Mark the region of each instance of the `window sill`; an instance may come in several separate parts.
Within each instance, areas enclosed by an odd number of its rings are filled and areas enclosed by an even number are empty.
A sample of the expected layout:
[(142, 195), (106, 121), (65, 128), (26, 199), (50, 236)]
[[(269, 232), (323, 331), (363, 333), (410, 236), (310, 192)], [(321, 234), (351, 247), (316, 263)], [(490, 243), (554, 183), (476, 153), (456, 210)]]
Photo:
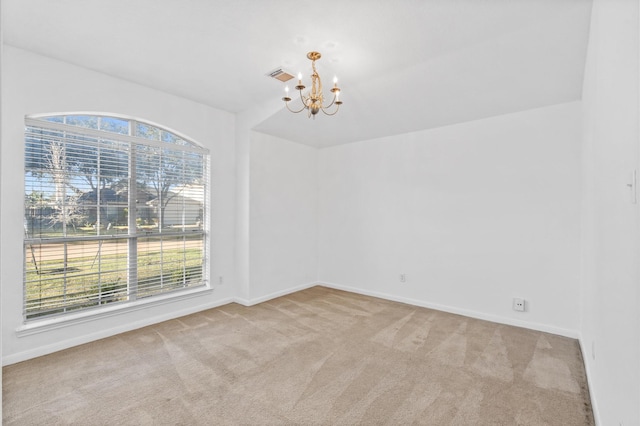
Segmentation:
[(164, 305), (178, 301), (193, 298), (212, 293), (213, 289), (207, 285), (196, 289), (186, 290), (183, 292), (159, 296), (149, 299), (141, 300), (109, 306), (103, 308), (70, 314), (53, 318), (31, 321), (17, 328), (15, 333), (19, 337), (23, 337), (75, 325), (136, 311), (154, 306)]

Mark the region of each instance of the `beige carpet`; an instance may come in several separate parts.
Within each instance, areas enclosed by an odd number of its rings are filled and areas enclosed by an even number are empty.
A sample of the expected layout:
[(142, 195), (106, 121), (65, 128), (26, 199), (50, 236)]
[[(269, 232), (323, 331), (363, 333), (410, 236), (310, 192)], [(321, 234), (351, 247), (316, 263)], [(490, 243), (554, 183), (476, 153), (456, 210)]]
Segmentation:
[(473, 425), (593, 425), (592, 414), (579, 345), (576, 340), (320, 287), (316, 287), (251, 307), (231, 304), (3, 368), (3, 424), (30, 425), (72, 424), (85, 425), (257, 425), (376, 424)]

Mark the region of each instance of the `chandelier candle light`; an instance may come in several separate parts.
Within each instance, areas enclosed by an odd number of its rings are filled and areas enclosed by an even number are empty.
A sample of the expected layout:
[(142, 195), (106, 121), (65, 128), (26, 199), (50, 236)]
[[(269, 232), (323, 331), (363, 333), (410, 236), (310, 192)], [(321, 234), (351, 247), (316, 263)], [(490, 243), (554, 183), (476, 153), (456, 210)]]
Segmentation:
[[(307, 54), (307, 58), (312, 61), (311, 90), (305, 95), (302, 93), (305, 87), (302, 83), (302, 74), (298, 72), (298, 84), (294, 88), (299, 91), (303, 106), (300, 110), (292, 110), (289, 105), (291, 99), (289, 96), (289, 87), (285, 87), (286, 96), (281, 99), (285, 102), (287, 109), (295, 114), (306, 110), (308, 111), (308, 117), (315, 116), (320, 110), (327, 115), (335, 115), (343, 102), (339, 100), (340, 89), (337, 85), (337, 76), (333, 79), (334, 87), (330, 90), (333, 94), (333, 99), (330, 104), (324, 106), (324, 102), (321, 79), (316, 70), (315, 61), (321, 58), (321, 53), (313, 51)], [(331, 112), (327, 111), (334, 105), (337, 107)]]

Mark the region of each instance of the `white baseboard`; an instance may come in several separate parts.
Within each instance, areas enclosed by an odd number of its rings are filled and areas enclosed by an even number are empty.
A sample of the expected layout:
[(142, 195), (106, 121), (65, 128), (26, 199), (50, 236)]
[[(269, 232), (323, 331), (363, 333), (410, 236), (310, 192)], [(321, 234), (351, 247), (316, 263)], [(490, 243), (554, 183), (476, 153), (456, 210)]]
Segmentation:
[(595, 397), (594, 389), (595, 389), (590, 368), (592, 360), (589, 357), (589, 350), (587, 345), (586, 347), (582, 334), (578, 339), (583, 358), (583, 362), (587, 379), (587, 383), (589, 390), (591, 404), (594, 420), (595, 426), (599, 426), (601, 424), (600, 419), (598, 407)]
[(367, 290), (359, 288), (332, 283), (324, 282), (319, 282), (318, 285), (345, 291), (413, 305), (474, 318), (503, 324), (526, 328), (558, 335), (571, 338), (578, 339), (579, 335), (578, 331), (556, 327), (548, 325), (525, 321), (464, 309), (429, 302), (422, 300), (403, 297), (381, 292)]
[[(172, 311), (158, 316), (117, 326), (76, 337), (59, 341), (53, 344), (40, 346), (24, 351), (3, 356), (2, 361), (3, 366), (20, 362), (101, 339), (180, 317), (235, 302), (245, 306), (251, 306), (279, 297), (315, 286), (317, 282), (313, 282), (250, 299), (235, 297), (226, 298), (210, 303), (196, 305), (192, 307), (176, 311)], [(115, 311), (106, 313), (44, 326), (33, 330), (28, 329), (16, 331), (21, 336), (26, 336), (38, 333), (45, 333), (52, 330), (95, 320), (109, 316), (115, 316), (122, 312)], [(144, 305), (134, 308), (137, 309), (145, 309)]]
[(25, 351), (12, 354), (2, 357), (2, 365), (4, 366), (24, 361), (41, 356), (49, 354), (76, 346), (112, 336), (169, 320), (192, 314), (198, 312), (228, 304), (234, 302), (234, 298), (225, 298), (211, 303), (203, 304), (176, 311), (173, 311), (147, 319), (125, 324), (76, 337), (60, 341), (53, 344), (42, 346)]
[(280, 297), (303, 290), (322, 284), (317, 282), (311, 282), (294, 287), (282, 290), (265, 295), (250, 299), (240, 298), (238, 297), (233, 300), (242, 305), (247, 306), (251, 306), (271, 300)]
[[(311, 282), (250, 299), (231, 297), (177, 311), (172, 311), (163, 315), (126, 324), (65, 340), (49, 345), (41, 346), (29, 350), (8, 355), (2, 358), (2, 365), (8, 365), (45, 355), (68, 348), (158, 323), (235, 302), (245, 306), (251, 306), (319, 285), (326, 287), (413, 305), (484, 320), (536, 330), (578, 339), (580, 338), (577, 331), (503, 317), (427, 302), (422, 300), (407, 298), (381, 292), (365, 290), (360, 288), (325, 282)], [(595, 417), (596, 409), (594, 401), (592, 401)], [(587, 368), (587, 378), (590, 372)]]

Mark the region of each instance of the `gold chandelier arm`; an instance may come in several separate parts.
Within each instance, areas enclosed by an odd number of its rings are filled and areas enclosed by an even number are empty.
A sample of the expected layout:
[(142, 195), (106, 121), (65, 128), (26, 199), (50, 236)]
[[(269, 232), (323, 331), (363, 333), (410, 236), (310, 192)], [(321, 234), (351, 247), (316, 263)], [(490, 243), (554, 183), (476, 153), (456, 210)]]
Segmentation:
[(333, 98), (330, 104), (323, 108), (329, 109), (328, 108), (332, 107), (335, 103), (337, 99), (336, 93), (338, 92), (333, 91)]
[[(340, 107), (340, 104), (337, 104), (337, 106), (334, 112), (330, 113), (326, 112), (325, 109), (325, 108), (321, 108), (322, 112), (326, 115), (330, 116), (335, 115), (338, 111)], [(332, 105), (335, 103), (333, 101), (332, 104), (327, 107), (326, 108), (327, 109)]]
[(285, 102), (285, 104), (288, 110), (293, 113), (299, 113), (306, 109), (306, 107), (303, 103), (303, 107), (300, 110), (296, 111), (291, 109), (289, 106), (289, 102)]
[(303, 95), (302, 93), (302, 89), (300, 89), (299, 92), (301, 101), (304, 106), (304, 108), (308, 108), (307, 101)]

